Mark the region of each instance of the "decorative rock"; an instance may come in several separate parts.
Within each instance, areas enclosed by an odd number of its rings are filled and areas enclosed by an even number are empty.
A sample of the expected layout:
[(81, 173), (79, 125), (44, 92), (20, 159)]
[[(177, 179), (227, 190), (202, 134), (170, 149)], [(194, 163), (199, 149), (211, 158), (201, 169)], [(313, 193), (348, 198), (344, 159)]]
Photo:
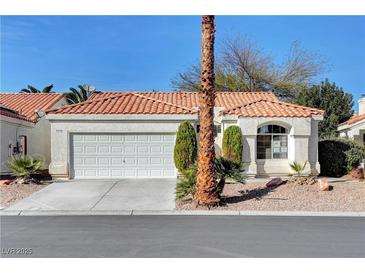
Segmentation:
[(330, 189), (329, 182), (328, 184), (328, 179), (326, 178), (320, 178), (318, 179), (319, 189), (322, 191), (329, 191)]
[(13, 181), (11, 180), (0, 180), (0, 186), (3, 186), (11, 184)]
[(358, 179), (356, 180), (363, 179), (364, 179), (364, 169), (362, 168), (353, 168), (355, 169), (351, 170), (350, 175), (352, 179)]
[(266, 187), (277, 187), (282, 184), (283, 184), (283, 182), (281, 178), (274, 178), (270, 180), (266, 185)]

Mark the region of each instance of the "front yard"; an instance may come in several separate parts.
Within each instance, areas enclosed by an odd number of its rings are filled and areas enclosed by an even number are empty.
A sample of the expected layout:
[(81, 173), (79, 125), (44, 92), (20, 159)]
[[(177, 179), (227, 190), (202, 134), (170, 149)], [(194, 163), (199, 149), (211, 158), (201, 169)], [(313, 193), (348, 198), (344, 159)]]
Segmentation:
[[(281, 185), (276, 188), (268, 188), (264, 185), (269, 181), (248, 180), (247, 184), (226, 184), (222, 194), (222, 201), (224, 205), (211, 209), (216, 210), (248, 210), (271, 211), (348, 211), (365, 212), (365, 181), (347, 181), (330, 183), (331, 191), (321, 191), (318, 187), (318, 183), (311, 185), (303, 185), (288, 183)], [(190, 199), (186, 199), (176, 203), (177, 210), (192, 210), (196, 209)]]
[(43, 182), (39, 184), (18, 184), (14, 183), (6, 184), (5, 183), (6, 180), (2, 180), (0, 186), (0, 208), (5, 208), (10, 206), (14, 204), (18, 201), (23, 199), (29, 196), (33, 193), (38, 191), (49, 185), (49, 182)]

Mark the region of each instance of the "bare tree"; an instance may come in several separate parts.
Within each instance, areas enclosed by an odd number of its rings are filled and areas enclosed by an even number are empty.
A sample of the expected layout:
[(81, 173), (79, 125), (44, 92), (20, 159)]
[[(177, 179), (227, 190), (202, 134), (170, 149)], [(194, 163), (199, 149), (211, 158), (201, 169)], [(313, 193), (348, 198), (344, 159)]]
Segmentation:
[[(300, 91), (312, 84), (312, 79), (323, 71), (325, 64), (321, 58), (302, 48), (298, 42), (294, 42), (285, 60), (281, 64), (275, 63), (273, 57), (267, 54), (254, 43), (245, 37), (240, 36), (224, 40), (221, 54), (216, 64), (215, 71), (216, 78), (215, 83), (217, 90), (224, 91), (273, 91), (278, 95), (289, 98), (293, 98)], [(200, 70), (199, 66), (193, 65), (186, 73), (179, 73), (175, 80), (172, 81), (173, 86), (178, 90), (195, 91), (199, 90), (199, 78)]]

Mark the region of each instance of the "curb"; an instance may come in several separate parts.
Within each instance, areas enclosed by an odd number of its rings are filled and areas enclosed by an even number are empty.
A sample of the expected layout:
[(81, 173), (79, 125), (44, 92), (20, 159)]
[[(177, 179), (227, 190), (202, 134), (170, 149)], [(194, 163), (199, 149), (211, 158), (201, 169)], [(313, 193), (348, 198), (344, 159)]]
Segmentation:
[(206, 210), (180, 211), (174, 210), (91, 210), (38, 210), (0, 210), (0, 216), (150, 216), (154, 215), (177, 216), (265, 216), (298, 217), (365, 217), (365, 212), (319, 212), (297, 211), (235, 211), (213, 210), (212, 211)]

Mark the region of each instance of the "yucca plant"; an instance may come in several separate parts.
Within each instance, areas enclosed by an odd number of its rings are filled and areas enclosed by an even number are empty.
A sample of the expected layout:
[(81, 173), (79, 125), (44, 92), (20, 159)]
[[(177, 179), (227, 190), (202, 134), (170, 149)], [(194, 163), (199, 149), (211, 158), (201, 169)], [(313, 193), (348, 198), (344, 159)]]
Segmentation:
[(43, 168), (44, 160), (39, 158), (34, 158), (30, 156), (17, 156), (12, 158), (12, 160), (7, 162), (6, 164), (8, 168), (12, 170), (12, 175), (13, 175), (17, 178), (16, 182), (19, 183), (27, 183), (31, 181), (30, 176), (37, 173)]
[(296, 174), (297, 176), (301, 176), (308, 162), (309, 161), (305, 161), (305, 163), (303, 165), (295, 161), (291, 164), (289, 164), (291, 168)]

